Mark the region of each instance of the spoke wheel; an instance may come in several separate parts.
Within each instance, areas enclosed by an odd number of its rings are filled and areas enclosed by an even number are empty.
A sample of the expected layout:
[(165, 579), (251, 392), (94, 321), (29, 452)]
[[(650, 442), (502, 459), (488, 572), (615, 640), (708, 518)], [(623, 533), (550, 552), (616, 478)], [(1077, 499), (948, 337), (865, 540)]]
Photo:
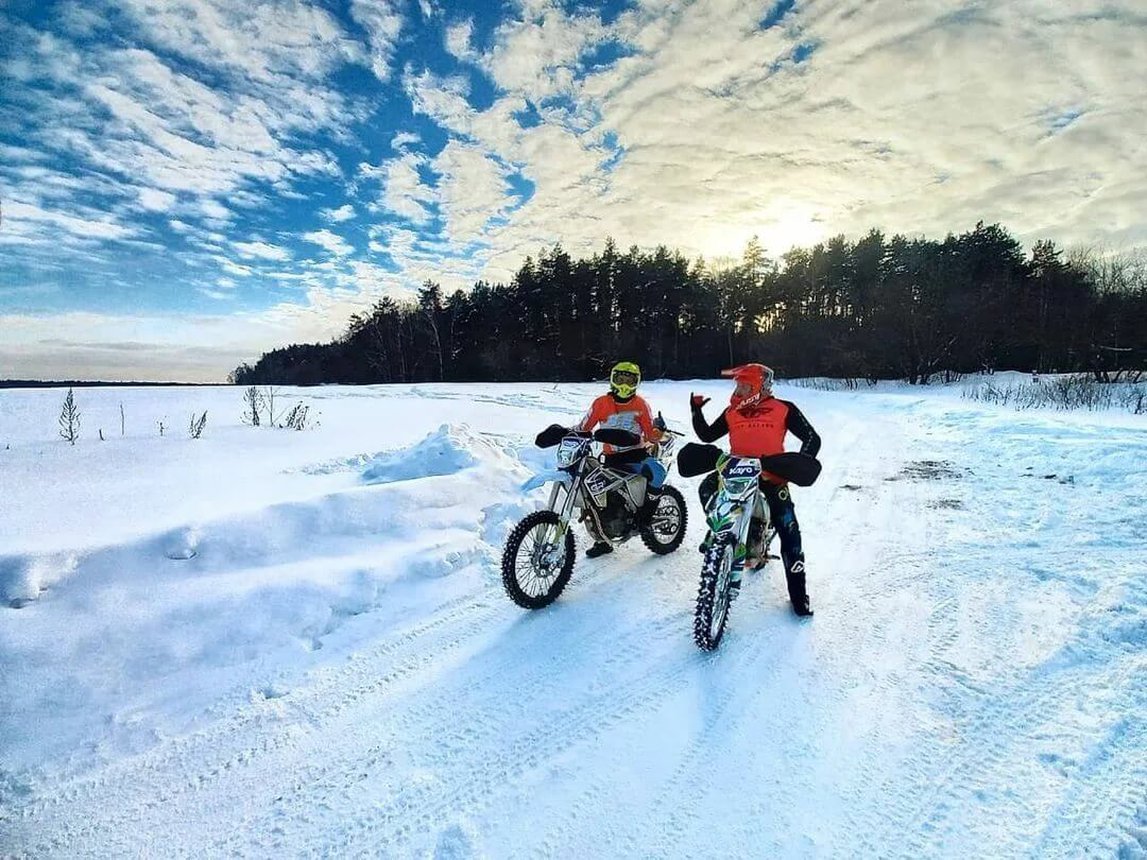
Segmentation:
[(684, 538), (687, 524), (687, 508), (684, 498), (675, 487), (665, 486), (648, 524), (641, 526), (640, 533), (643, 542), (648, 549), (655, 554), (664, 555), (674, 552), (680, 547)]
[(575, 557), (574, 532), (567, 528), (563, 537), (559, 539), (560, 518), (555, 511), (541, 510), (528, 515), (514, 529), (509, 536), (502, 556), (502, 579), (507, 595), (519, 606), (529, 609), (539, 609), (552, 603), (563, 591), (571, 576)]

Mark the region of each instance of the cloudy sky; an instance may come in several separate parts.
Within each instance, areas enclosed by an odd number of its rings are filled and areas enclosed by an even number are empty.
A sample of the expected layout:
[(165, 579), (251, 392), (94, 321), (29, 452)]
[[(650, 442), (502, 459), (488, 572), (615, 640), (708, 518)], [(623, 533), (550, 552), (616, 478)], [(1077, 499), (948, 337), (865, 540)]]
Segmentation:
[(937, 236), (998, 220), (1027, 242), (1040, 238), (1123, 249), (1147, 244), (1147, 9), (1143, 0), (765, 0), (614, 0), (610, 2), (425, 0), (0, 0), (0, 377), (214, 380), (273, 345), (330, 338), (342, 331), (350, 313), (385, 293), (402, 294), (430, 276), (449, 288), (508, 277), (526, 255), (558, 240), (573, 253), (593, 251), (610, 234), (621, 246), (664, 244), (709, 257), (737, 254), (754, 233), (771, 252), (869, 228)]

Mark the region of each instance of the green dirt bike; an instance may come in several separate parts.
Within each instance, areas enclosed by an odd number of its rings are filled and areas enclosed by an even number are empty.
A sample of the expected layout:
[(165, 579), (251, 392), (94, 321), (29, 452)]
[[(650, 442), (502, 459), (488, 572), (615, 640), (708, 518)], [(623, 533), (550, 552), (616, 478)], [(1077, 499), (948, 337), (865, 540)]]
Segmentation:
[(678, 470), (686, 478), (716, 471), (719, 485), (705, 510), (708, 528), (694, 618), (694, 641), (701, 650), (711, 651), (718, 647), (724, 632), (730, 606), (739, 592), (743, 571), (762, 567), (769, 557), (768, 548), (776, 532), (770, 521), (769, 509), (760, 484), (765, 471), (800, 486), (809, 486), (820, 473), (820, 463), (812, 457), (792, 452), (761, 458), (736, 457), (726, 454), (714, 446), (691, 443), (683, 447), (678, 457)]

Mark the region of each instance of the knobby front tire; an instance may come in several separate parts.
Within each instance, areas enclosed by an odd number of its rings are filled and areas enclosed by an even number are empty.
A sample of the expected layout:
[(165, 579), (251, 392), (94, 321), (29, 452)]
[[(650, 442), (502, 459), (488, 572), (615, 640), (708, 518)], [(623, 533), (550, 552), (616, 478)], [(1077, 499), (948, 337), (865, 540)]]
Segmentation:
[(564, 537), (562, 562), (550, 576), (533, 565), (531, 558), (539, 542), (551, 543), (560, 521), (558, 513), (547, 509), (531, 513), (518, 523), (508, 537), (502, 557), (502, 577), (504, 588), (512, 601), (524, 609), (539, 609), (549, 605), (562, 593), (571, 576), (575, 559), (575, 542), (572, 529), (567, 529)]

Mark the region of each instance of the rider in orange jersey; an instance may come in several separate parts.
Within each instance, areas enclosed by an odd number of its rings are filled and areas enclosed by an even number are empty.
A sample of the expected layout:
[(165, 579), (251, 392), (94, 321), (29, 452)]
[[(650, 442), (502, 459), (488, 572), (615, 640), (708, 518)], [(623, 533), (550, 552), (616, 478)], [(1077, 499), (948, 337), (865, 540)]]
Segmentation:
[[(705, 419), (701, 409), (709, 400), (693, 393), (690, 400), (694, 430), (702, 442), (712, 442), (728, 434), (732, 455), (742, 457), (761, 457), (783, 453), (785, 435), (790, 432), (802, 441), (801, 453), (814, 457), (820, 449), (820, 437), (797, 407), (790, 402), (774, 398), (772, 390), (773, 370), (755, 362), (724, 371), (723, 375), (731, 377), (737, 383), (729, 405), (711, 426)], [(762, 481), (762, 489), (769, 507), (771, 520), (777, 529), (791, 603), (796, 614), (807, 617), (813, 614), (806, 588), (805, 560), (801, 543), (801, 535), (789, 489), (784, 481), (765, 472)], [(703, 508), (717, 490), (718, 479), (715, 471), (702, 482), (700, 492)]]
[[(644, 504), (639, 512), (639, 517), (649, 517), (656, 508), (666, 473), (665, 467), (650, 454), (650, 446), (661, 440), (664, 423), (660, 418), (654, 419), (647, 402), (636, 393), (641, 377), (639, 366), (631, 362), (620, 362), (612, 368), (610, 376), (610, 391), (594, 400), (588, 412), (574, 429), (587, 432), (599, 427), (617, 428), (630, 431), (640, 438), (640, 444), (624, 448), (608, 445), (604, 445), (605, 463), (611, 467), (644, 474), (648, 480)], [(592, 558), (609, 553), (613, 548), (610, 543), (598, 541), (586, 551), (586, 556)]]

